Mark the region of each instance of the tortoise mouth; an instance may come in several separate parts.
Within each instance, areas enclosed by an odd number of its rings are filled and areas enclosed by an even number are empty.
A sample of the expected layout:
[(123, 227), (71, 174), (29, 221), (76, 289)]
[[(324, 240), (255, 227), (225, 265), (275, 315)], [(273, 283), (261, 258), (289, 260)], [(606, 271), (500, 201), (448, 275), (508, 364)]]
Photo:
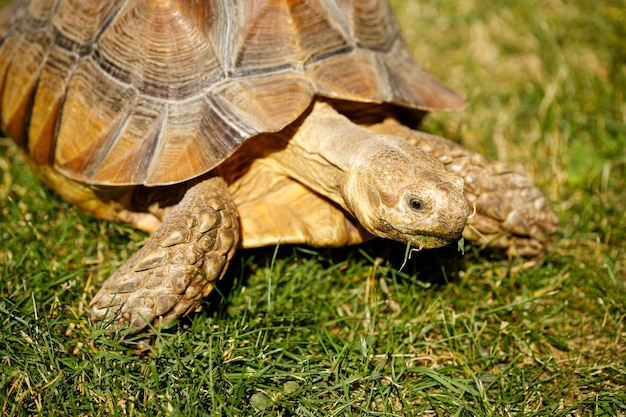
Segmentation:
[(435, 233), (428, 233), (419, 231), (411, 233), (397, 228), (384, 219), (380, 219), (381, 223), (385, 225), (383, 237), (390, 238), (397, 241), (405, 243), (410, 240), (410, 245), (420, 250), (423, 249), (431, 249), (446, 246), (458, 240), (462, 234), (462, 230), (457, 233), (443, 233), (439, 234)]
[(458, 238), (458, 236), (453, 238), (443, 238), (439, 236), (425, 235), (415, 235), (411, 237), (411, 245), (417, 249), (432, 249), (446, 246), (455, 242)]

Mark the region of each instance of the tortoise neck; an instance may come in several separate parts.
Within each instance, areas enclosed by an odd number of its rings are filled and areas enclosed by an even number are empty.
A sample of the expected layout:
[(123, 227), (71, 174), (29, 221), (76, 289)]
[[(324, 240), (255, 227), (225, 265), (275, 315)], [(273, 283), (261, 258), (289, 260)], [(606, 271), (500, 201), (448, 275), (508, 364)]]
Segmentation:
[(365, 163), (365, 156), (371, 152), (371, 147), (380, 145), (372, 133), (358, 126), (324, 102), (317, 102), (301, 124), (287, 139), (287, 145), (279, 151), (273, 153), (271, 159), (277, 164), (275, 168), (305, 185), (320, 194), (330, 199), (345, 209), (351, 211), (346, 198), (345, 188), (351, 174), (357, 171), (359, 166)]

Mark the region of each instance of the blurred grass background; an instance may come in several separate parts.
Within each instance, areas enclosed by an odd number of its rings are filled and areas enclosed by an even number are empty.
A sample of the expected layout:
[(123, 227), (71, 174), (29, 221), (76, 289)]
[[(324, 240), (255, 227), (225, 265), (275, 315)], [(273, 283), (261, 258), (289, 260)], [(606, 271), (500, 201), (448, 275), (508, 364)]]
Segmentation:
[(0, 409), (1, 415), (361, 415), (480, 416), (507, 415), (550, 416), (626, 415), (626, 247), (625, 241), (626, 101), (626, 1), (495, 0), (426, 1), (395, 0), (391, 3), (416, 57), (429, 70), (468, 97), (468, 108), (460, 113), (430, 115), (423, 129), (449, 137), (492, 158), (514, 163), (546, 193), (563, 225), (559, 240), (540, 268), (519, 272), (504, 261), (482, 256), (469, 247), (456, 274), (445, 275), (430, 255), (414, 258), (401, 273), (397, 246), (382, 241), (347, 249), (317, 251), (297, 246), (240, 252), (225, 282), (205, 310), (158, 334), (152, 346), (137, 354), (135, 338), (124, 343), (89, 326), (85, 307), (102, 281), (141, 245), (146, 236), (127, 227), (95, 220), (74, 209), (38, 183), (7, 140), (0, 141)]

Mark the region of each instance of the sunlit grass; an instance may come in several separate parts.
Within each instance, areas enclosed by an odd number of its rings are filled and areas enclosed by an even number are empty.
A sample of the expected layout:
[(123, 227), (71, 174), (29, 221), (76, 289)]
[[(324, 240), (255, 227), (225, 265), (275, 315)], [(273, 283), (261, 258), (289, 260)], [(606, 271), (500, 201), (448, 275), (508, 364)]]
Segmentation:
[(468, 97), (468, 108), (461, 113), (432, 115), (423, 128), (454, 139), (491, 157), (515, 163), (545, 191), (561, 221), (561, 235), (542, 266), (525, 272), (509, 267), (505, 262), (483, 257), (470, 248), (461, 260), (455, 259), (456, 251), (413, 257), (402, 270), (404, 247), (382, 242), (333, 251), (284, 246), (276, 248), (239, 252), (222, 286), (200, 312), (157, 334), (151, 345), (137, 337), (121, 342), (121, 335), (107, 337), (88, 323), (85, 307), (102, 281), (141, 245), (146, 236), (124, 226), (98, 221), (75, 210), (39, 184), (6, 141), (0, 142), (0, 401), (1, 415), (358, 415), (549, 415), (553, 416), (626, 415), (626, 243), (626, 204), (624, 197), (626, 170), (626, 8), (622, 2), (542, 1), (463, 0), (458, 2), (398, 0), (392, 2), (411, 47), (421, 63)]

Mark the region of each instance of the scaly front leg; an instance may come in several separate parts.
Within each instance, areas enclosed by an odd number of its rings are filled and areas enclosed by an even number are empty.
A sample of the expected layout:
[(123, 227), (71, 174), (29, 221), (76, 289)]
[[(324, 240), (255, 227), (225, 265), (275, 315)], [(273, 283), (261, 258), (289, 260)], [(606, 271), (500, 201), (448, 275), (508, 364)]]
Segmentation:
[(238, 244), (238, 222), (236, 210), (224, 181), (220, 178), (211, 178), (192, 186), (175, 208), (151, 236), (147, 243), (107, 280), (91, 302), (91, 318), (96, 321), (113, 320), (114, 327), (129, 326), (137, 331), (160, 319), (165, 324), (192, 311), (197, 305), (213, 288), (213, 284), (222, 277)]

